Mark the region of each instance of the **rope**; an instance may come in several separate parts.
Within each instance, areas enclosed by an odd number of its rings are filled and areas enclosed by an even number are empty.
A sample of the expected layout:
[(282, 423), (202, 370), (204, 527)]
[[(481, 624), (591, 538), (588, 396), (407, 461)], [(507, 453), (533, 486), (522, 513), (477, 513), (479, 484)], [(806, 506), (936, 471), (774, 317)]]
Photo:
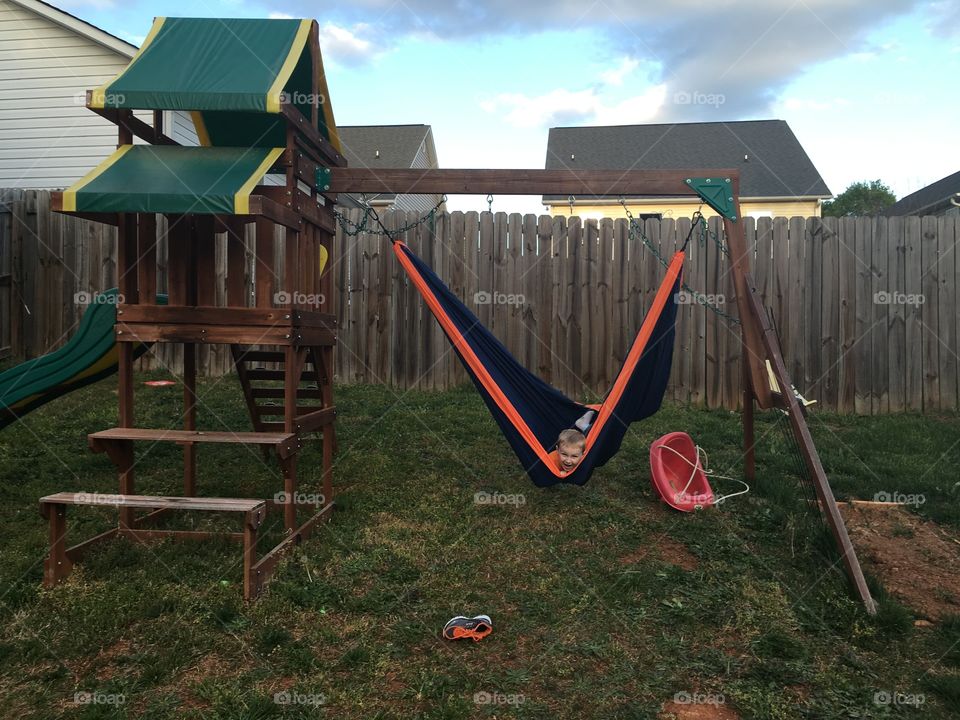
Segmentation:
[[(718, 497), (714, 496), (714, 504), (718, 505), (730, 498), (747, 493), (750, 489), (749, 485), (745, 482), (736, 478), (722, 475), (707, 469), (708, 461), (708, 457), (705, 449), (698, 445), (695, 445), (696, 457), (696, 463), (692, 463), (686, 456), (671, 446), (665, 444), (656, 446), (657, 449), (666, 449), (678, 456), (692, 469), (690, 477), (682, 490), (678, 494), (678, 496), (685, 495), (698, 470), (702, 470), (706, 476), (715, 479), (720, 479), (729, 480), (742, 484), (745, 489), (737, 492), (724, 495)], [(703, 463), (700, 459), (701, 453), (703, 457)]]

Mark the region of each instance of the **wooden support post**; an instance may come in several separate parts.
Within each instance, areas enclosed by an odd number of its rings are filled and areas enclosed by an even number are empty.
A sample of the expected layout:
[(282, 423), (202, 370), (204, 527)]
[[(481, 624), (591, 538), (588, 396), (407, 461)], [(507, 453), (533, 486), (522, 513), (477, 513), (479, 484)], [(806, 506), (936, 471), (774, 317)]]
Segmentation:
[(257, 307), (272, 307), (274, 302), (274, 294), (277, 286), (275, 277), (274, 258), (274, 224), (268, 219), (258, 216), (255, 222), (255, 301)]
[(182, 306), (190, 304), (188, 299), (189, 289), (191, 285), (189, 261), (190, 257), (190, 217), (182, 215), (168, 215), (168, 301), (170, 305)]
[(72, 568), (72, 561), (68, 558), (66, 550), (66, 506), (62, 504), (41, 503), (41, 514), (49, 520), (49, 553), (45, 562), (43, 583), (45, 587), (52, 587), (61, 579), (67, 576)]
[(230, 307), (247, 307), (249, 303), (246, 287), (245, 271), (246, 263), (246, 250), (244, 240), (244, 224), (235, 216), (231, 216), (226, 220), (227, 254), (227, 280), (226, 305)]
[[(126, 213), (119, 215), (117, 240), (118, 244), (117, 259), (118, 286), (121, 299), (121, 306), (138, 303), (137, 232), (136, 215)], [(118, 344), (118, 427), (135, 427), (134, 399), (134, 363), (132, 343), (124, 342)], [(131, 446), (125, 456), (120, 471), (119, 483), (122, 493), (134, 493), (133, 451)], [(134, 509), (130, 508), (121, 508), (119, 514), (120, 527), (133, 527), (135, 519)]]
[(303, 290), (299, 285), (299, 245), (302, 240), (302, 234), (290, 228), (285, 228), (284, 255), (284, 289), (288, 296), (288, 308), (293, 309), (299, 306), (293, 301), (301, 297)]
[(298, 453), (287, 458), (280, 459), (280, 463), (284, 481), (284, 490), (286, 502), (284, 506), (284, 525), (287, 532), (291, 533), (295, 531), (297, 527), (297, 506), (296, 499), (298, 491), (297, 470), (297, 463)]
[[(183, 430), (196, 430), (196, 361), (197, 355), (195, 343), (183, 343), (183, 395), (184, 407)], [(196, 493), (196, 469), (197, 447), (196, 443), (188, 442), (183, 445), (183, 474), (184, 496), (193, 497)]]
[(156, 226), (156, 215), (148, 213), (138, 215), (137, 242), (137, 255), (139, 302), (145, 304), (156, 304), (157, 282), (157, 249)]
[(755, 443), (754, 420), (754, 397), (751, 385), (751, 379), (745, 346), (741, 356), (741, 377), (743, 397), (743, 421), (744, 443), (744, 473), (745, 481), (752, 484), (755, 478)]
[(262, 521), (263, 510), (250, 511), (245, 514), (243, 532), (243, 595), (245, 600), (252, 600), (258, 596), (262, 586), (257, 577), (257, 573), (254, 569), (257, 559), (257, 553), (256, 549), (258, 529)]
[(768, 320), (754, 286), (752, 279), (748, 273), (744, 278), (747, 286), (746, 302), (748, 309), (761, 332), (761, 340), (786, 403), (790, 423), (816, 492), (820, 509), (826, 518), (849, 579), (866, 610), (871, 615), (876, 613), (876, 606), (864, 577), (854, 548), (851, 542), (802, 411), (792, 388), (792, 384), (779, 348), (775, 332)]
[(213, 215), (198, 215), (193, 218), (191, 249), (194, 261), (193, 265), (195, 269), (194, 292), (196, 296), (195, 304), (201, 306), (215, 306), (217, 281), (216, 272), (216, 253)]
[(117, 111), (116, 120), (118, 127), (118, 147), (132, 144), (133, 140), (133, 132), (130, 121), (133, 119), (132, 111), (128, 109), (122, 109)]
[(739, 198), (739, 180), (734, 177), (733, 188), (737, 221), (723, 220), (724, 232), (729, 250), (742, 337), (744, 359), (748, 366), (755, 398), (760, 407), (765, 409), (771, 407), (772, 401), (766, 378), (763, 347), (756, 322), (753, 318), (747, 299), (747, 285), (744, 277), (750, 270), (750, 254), (745, 241)]
[[(135, 495), (134, 462), (134, 450), (132, 441), (118, 443), (115, 450), (110, 454), (111, 458), (118, 467), (119, 481), (119, 493), (125, 495)], [(119, 511), (119, 527), (121, 531), (135, 527), (137, 523), (135, 515), (135, 509), (130, 507), (121, 507)], [(130, 343), (121, 343), (121, 345), (130, 345)]]

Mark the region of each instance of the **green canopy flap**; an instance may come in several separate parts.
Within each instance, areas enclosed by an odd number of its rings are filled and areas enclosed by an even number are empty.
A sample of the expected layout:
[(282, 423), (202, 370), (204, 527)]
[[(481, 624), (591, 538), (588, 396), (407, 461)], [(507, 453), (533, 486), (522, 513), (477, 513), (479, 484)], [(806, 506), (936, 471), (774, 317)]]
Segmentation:
[(284, 125), (279, 116), (284, 101), (294, 105), (309, 119), (314, 103), (319, 107), (317, 128), (339, 151), (339, 146), (319, 51), (314, 59), (311, 31), (315, 24), (309, 19), (274, 20), (158, 17), (136, 56), (118, 76), (92, 91), (88, 105), (94, 108), (192, 111), (202, 144), (271, 147), (284, 144)]
[(249, 214), (249, 197), (252, 190), (282, 154), (284, 148), (191, 147), (169, 146), (126, 145), (121, 147), (89, 174), (63, 192), (62, 206), (64, 211), (99, 213), (136, 212), (160, 213)]

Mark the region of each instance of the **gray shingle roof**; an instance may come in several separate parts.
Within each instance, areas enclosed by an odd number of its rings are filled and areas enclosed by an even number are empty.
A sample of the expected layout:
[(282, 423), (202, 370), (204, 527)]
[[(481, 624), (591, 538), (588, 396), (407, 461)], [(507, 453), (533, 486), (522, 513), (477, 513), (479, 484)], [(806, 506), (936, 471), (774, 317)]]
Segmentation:
[(342, 147), (350, 167), (363, 168), (409, 168), (429, 130), (429, 125), (418, 124), (414, 125), (342, 126), (337, 127)]
[(956, 193), (960, 193), (960, 171), (959, 171), (902, 198), (884, 211), (882, 215), (891, 216), (898, 216), (928, 214), (936, 214), (945, 209), (951, 207), (950, 200)]
[[(343, 152), (347, 160), (349, 167), (374, 169), (379, 168), (410, 168), (424, 139), (430, 131), (430, 126), (423, 124), (404, 125), (346, 126), (338, 125), (337, 129)], [(395, 194), (381, 194), (376, 196), (380, 201), (391, 202), (396, 198)]]
[[(829, 198), (832, 194), (787, 123), (781, 120), (746, 121), (550, 128), (545, 168), (629, 169), (739, 168), (741, 172), (741, 196), (785, 198), (800, 197)], [(544, 203), (564, 199), (557, 196), (544, 196)]]

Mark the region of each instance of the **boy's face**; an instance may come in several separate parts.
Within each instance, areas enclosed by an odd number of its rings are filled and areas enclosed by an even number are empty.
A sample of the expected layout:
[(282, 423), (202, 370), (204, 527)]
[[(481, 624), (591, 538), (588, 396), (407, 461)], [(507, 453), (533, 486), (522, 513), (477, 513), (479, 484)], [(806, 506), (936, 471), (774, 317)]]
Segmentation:
[(578, 444), (558, 444), (558, 452), (561, 468), (565, 471), (569, 471), (576, 467), (583, 455), (584, 447)]

